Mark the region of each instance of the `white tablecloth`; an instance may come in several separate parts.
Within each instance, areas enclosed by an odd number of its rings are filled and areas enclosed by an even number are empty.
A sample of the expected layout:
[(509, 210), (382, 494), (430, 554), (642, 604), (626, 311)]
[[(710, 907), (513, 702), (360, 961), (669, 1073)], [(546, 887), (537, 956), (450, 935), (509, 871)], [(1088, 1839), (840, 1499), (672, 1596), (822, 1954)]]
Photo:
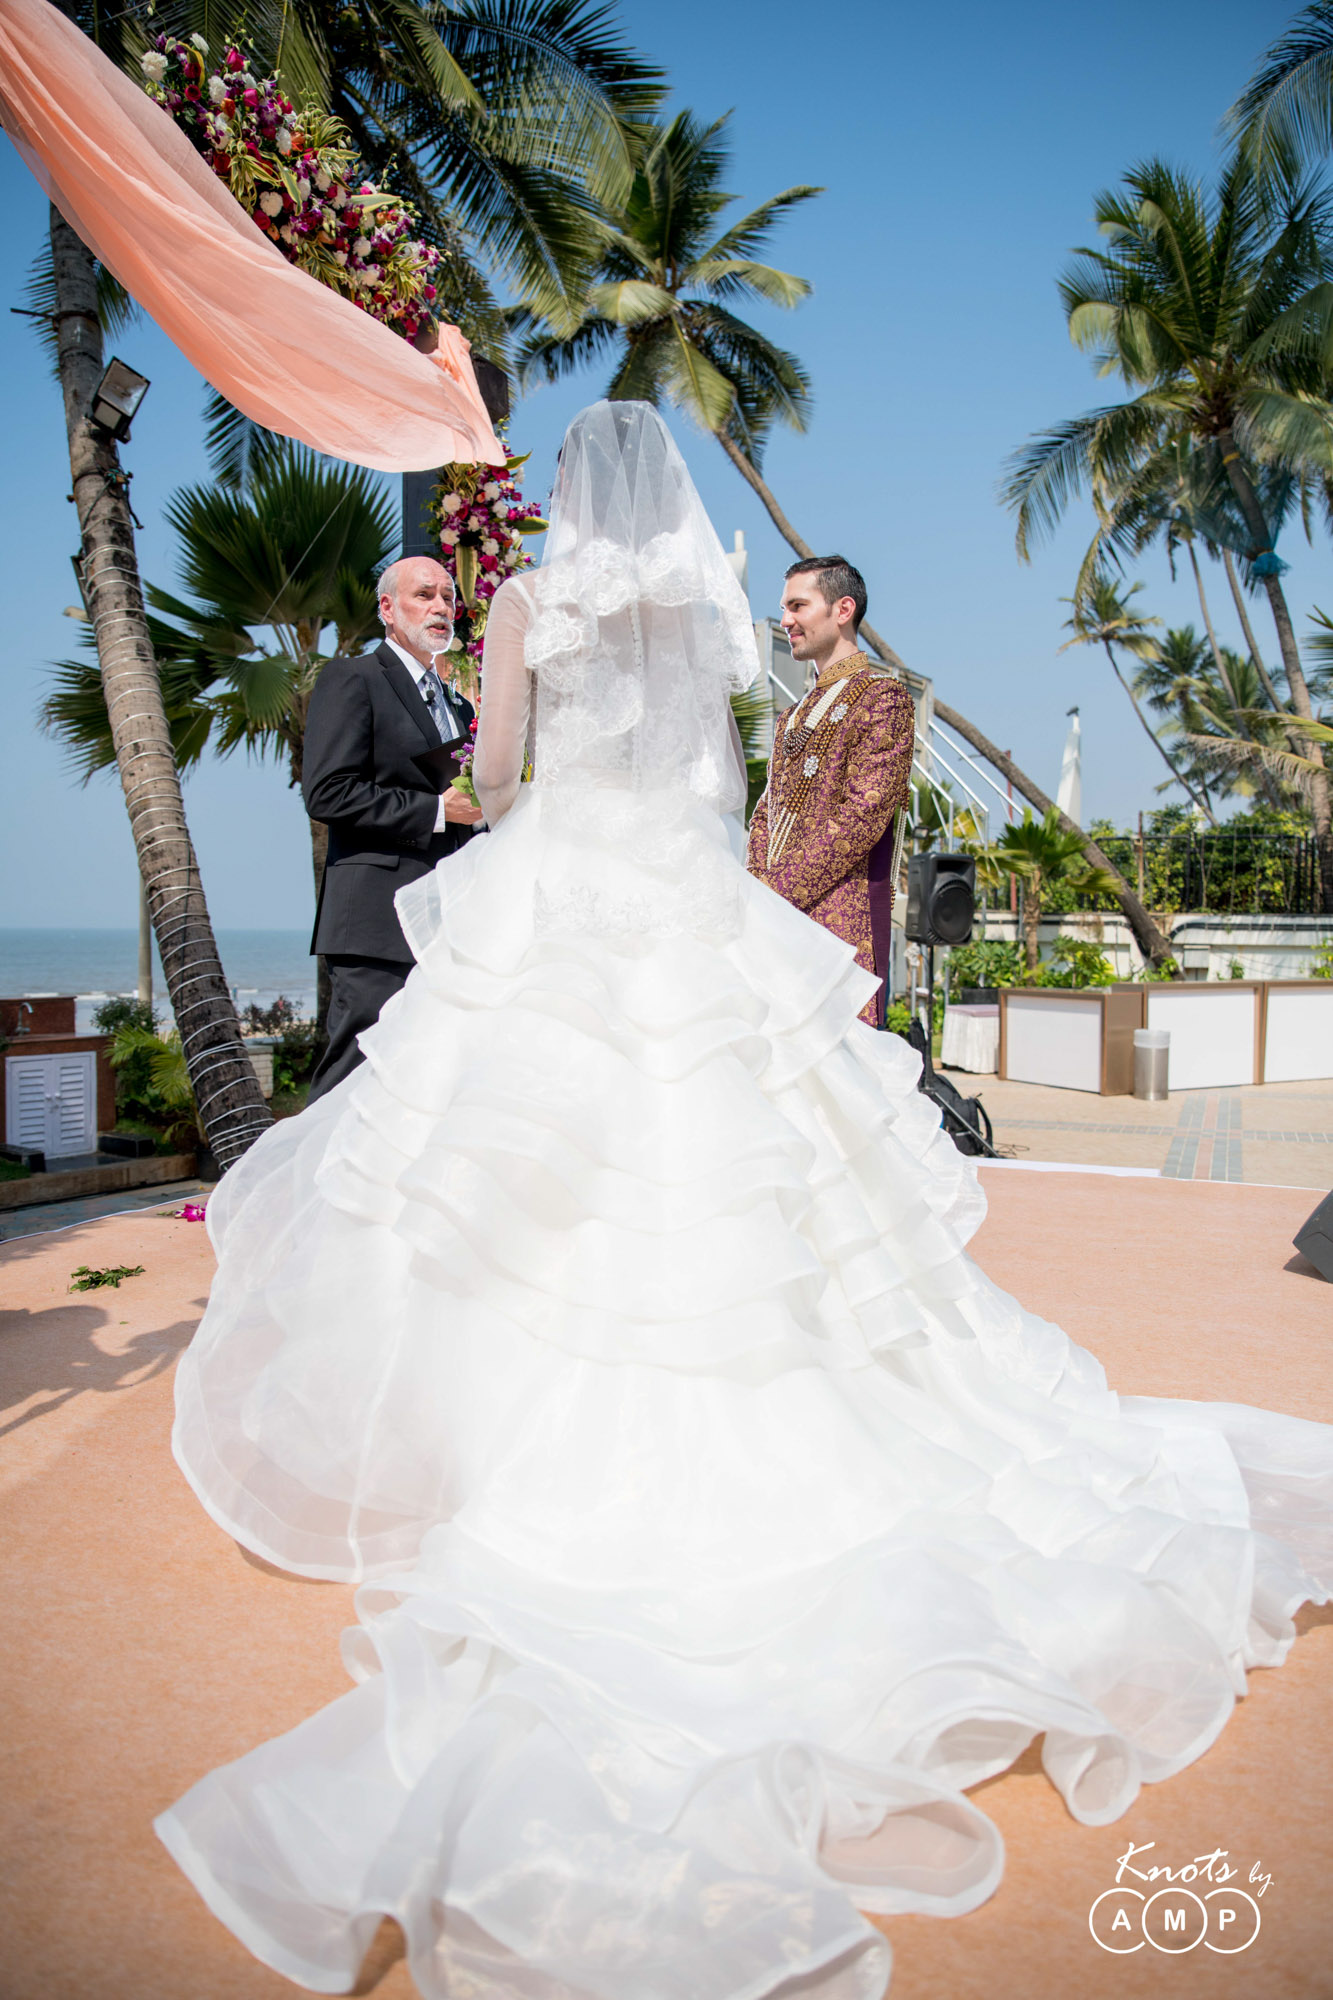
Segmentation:
[(992, 1073), (997, 1070), (999, 1042), (999, 1005), (951, 1005), (945, 1009), (940, 1060), (941, 1065), (979, 1073)]

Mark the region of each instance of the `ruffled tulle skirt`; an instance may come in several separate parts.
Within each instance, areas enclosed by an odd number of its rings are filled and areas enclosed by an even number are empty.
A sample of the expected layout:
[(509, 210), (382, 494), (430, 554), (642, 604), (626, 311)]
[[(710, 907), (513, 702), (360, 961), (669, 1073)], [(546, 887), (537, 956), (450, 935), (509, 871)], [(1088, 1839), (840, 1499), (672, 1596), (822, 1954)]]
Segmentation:
[(160, 1835), (217, 1914), (265, 1962), (317, 1991), (347, 1991), (382, 1915), (399, 1920), (421, 1992), (452, 2000), (869, 2000), (888, 1985), (889, 1944), (858, 1912), (967, 1912), (994, 1892), (1004, 1864), (998, 1832), (964, 1794), (1043, 1737), (1043, 1765), (1077, 1820), (1101, 1825), (1210, 1746), (1254, 1666), (1281, 1662), (1299, 1603), (1333, 1591), (1333, 1429), (1240, 1406), (1117, 1397), (1094, 1358), (992, 1286), (963, 1252), (984, 1211), (974, 1171), (940, 1132), (906, 1044), (857, 1022), (872, 985), (846, 948), (742, 873), (703, 811), (656, 826), (646, 803), (626, 836), (599, 843), (531, 787), (507, 820), (399, 898), (418, 966), (363, 1042), (367, 1064), (304, 1115), (274, 1128), (226, 1178), (209, 1209), (220, 1262), (208, 1310), (178, 1375), (175, 1453), (205, 1507), (242, 1544), (289, 1571), (362, 1583), (344, 1650), (354, 1689), (294, 1732), (204, 1779), (157, 1823)]

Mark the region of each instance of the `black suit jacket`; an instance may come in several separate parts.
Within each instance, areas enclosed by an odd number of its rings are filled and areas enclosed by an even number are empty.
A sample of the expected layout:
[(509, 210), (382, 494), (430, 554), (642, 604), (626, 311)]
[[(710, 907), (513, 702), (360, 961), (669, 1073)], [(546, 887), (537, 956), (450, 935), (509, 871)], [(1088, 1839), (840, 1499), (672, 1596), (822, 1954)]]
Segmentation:
[[(328, 856), (312, 937), (311, 952), (369, 957), (411, 963), (412, 955), (393, 906), (395, 891), (423, 875), (471, 834), (466, 825), (435, 833), (438, 800), (452, 773), (429, 711), (400, 658), (383, 642), (375, 651), (354, 659), (334, 658), (322, 671), (312, 694), (304, 739), (302, 791), (308, 815), (329, 828)], [(467, 728), (475, 713), (467, 702), (451, 697)]]

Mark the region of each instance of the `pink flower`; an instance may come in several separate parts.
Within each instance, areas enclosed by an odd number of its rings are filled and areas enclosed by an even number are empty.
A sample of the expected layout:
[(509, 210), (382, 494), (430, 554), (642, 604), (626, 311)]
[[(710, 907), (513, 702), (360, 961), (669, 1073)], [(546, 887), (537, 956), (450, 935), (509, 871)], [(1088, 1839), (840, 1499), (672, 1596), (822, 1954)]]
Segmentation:
[(244, 59), (239, 50), (233, 47), (228, 50), (226, 58), (226, 65), (227, 69), (234, 72), (244, 68)]
[(256, 108), (259, 102), (257, 89), (253, 88), (246, 88), (242, 94), (243, 102), (251, 109)]

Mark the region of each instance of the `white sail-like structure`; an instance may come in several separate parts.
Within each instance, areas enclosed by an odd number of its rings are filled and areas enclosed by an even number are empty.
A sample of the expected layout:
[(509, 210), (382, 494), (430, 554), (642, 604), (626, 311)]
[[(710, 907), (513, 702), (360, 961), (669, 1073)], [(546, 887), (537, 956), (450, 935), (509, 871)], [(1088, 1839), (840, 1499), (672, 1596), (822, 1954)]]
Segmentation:
[(1078, 706), (1069, 710), (1070, 725), (1064, 748), (1057, 798), (1058, 808), (1079, 826), (1082, 820), (1081, 767), (1081, 727)]

